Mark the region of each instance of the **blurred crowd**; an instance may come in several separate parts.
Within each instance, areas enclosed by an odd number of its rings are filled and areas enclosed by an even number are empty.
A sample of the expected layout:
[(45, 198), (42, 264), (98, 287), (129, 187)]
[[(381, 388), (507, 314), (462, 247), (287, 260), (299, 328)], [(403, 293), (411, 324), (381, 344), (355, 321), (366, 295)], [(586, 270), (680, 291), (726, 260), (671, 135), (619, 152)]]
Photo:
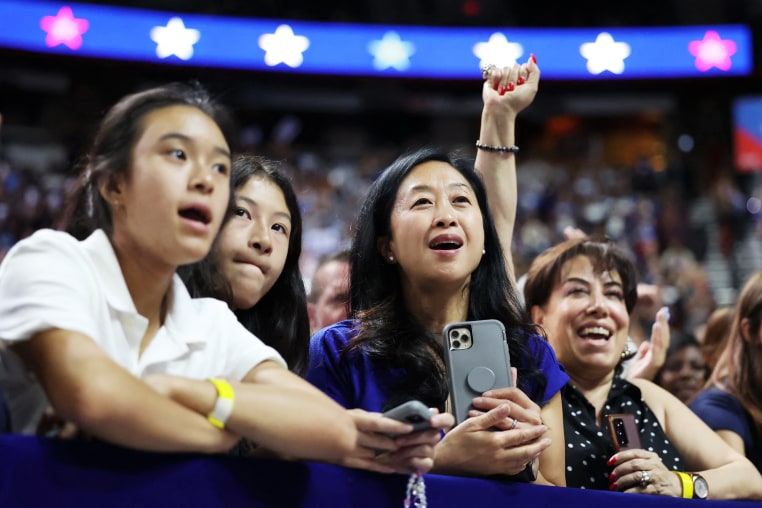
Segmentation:
[[(634, 167), (599, 167), (594, 170), (576, 169), (533, 153), (519, 156), (519, 200), (514, 242), (515, 273), (522, 274), (536, 255), (562, 239), (565, 226), (577, 227), (593, 236), (615, 242), (631, 253), (639, 269), (640, 281), (654, 286), (653, 304), (633, 318), (633, 335), (651, 325), (655, 309), (664, 304), (671, 307), (673, 329), (700, 337), (708, 317), (719, 306), (732, 304), (735, 292), (750, 273), (762, 267), (762, 214), (749, 213), (747, 204), (762, 194), (760, 188), (741, 189), (732, 174), (718, 176), (713, 186), (693, 195), (685, 191), (685, 180), (673, 164), (657, 169), (644, 159)], [(283, 161), (283, 170), (290, 176), (298, 195), (305, 220), (301, 266), (307, 286), (320, 259), (350, 246), (352, 224), (370, 181), (398, 153), (395, 147), (360, 150), (352, 156), (338, 150), (317, 151), (288, 143), (248, 144), (244, 130), (243, 148)], [(40, 228), (55, 226), (68, 192), (74, 181), (70, 168), (45, 169), (26, 167), (4, 157), (0, 162), (0, 260), (16, 241)], [(458, 148), (465, 153), (473, 153), (473, 147), (464, 144)]]

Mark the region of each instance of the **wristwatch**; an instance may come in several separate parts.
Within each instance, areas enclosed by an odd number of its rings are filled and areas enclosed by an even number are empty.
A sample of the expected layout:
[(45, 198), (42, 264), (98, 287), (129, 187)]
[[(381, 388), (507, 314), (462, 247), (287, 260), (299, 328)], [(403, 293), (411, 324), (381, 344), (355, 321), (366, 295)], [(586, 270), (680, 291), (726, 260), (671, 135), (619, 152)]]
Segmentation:
[(708, 484), (704, 477), (695, 473), (691, 473), (691, 479), (693, 483), (693, 499), (707, 499), (708, 495)]

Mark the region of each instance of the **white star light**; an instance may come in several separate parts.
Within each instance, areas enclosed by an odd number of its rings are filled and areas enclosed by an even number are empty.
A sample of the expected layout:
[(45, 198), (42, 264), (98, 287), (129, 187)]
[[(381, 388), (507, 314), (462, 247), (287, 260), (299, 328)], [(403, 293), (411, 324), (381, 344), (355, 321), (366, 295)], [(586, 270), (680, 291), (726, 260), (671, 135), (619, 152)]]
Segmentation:
[(384, 70), (391, 67), (399, 71), (404, 71), (410, 67), (410, 62), (409, 57), (415, 53), (415, 47), (413, 43), (406, 41), (402, 41), (397, 33), (392, 30), (384, 34), (382, 40), (375, 40), (370, 42), (368, 46), (368, 50), (374, 57), (373, 65), (376, 70)]
[(150, 36), (153, 41), (157, 43), (156, 53), (159, 58), (166, 58), (172, 55), (176, 56), (182, 60), (189, 60), (193, 55), (193, 46), (200, 38), (200, 30), (185, 28), (184, 24), (181, 18), (177, 17), (172, 17), (165, 27), (159, 26), (153, 27), (150, 32)]
[(264, 61), (269, 66), (274, 66), (283, 63), (292, 68), (299, 67), (304, 61), (302, 53), (311, 45), (309, 40), (306, 36), (295, 35), (291, 27), (284, 24), (277, 27), (274, 33), (261, 35), (258, 40), (259, 47), (265, 51)]
[(518, 59), (524, 54), (523, 46), (519, 43), (511, 42), (501, 33), (495, 33), (490, 36), (488, 42), (482, 42), (476, 43), (473, 47), (473, 52), (476, 57), (480, 59), (479, 65), (481, 69), (488, 64), (492, 64), (501, 67), (511, 66), (517, 63)]
[(631, 55), (631, 49), (629, 44), (622, 42), (615, 42), (613, 38), (609, 33), (603, 32), (597, 36), (595, 42), (587, 43), (583, 43), (580, 47), (580, 52), (583, 57), (587, 59), (587, 68), (590, 73), (596, 75), (608, 70), (615, 74), (623, 74), (625, 67), (624, 60)]

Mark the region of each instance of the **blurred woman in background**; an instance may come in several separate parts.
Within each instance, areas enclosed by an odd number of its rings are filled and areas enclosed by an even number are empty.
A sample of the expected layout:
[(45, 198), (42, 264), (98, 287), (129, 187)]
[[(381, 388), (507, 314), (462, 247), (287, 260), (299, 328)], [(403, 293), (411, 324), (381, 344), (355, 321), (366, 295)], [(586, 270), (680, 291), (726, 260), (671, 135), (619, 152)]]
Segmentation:
[(701, 389), (706, 381), (708, 372), (698, 341), (692, 336), (678, 332), (677, 337), (673, 331), (671, 340), (672, 345), (668, 351), (666, 361), (655, 377), (654, 382), (673, 394), (684, 403), (688, 404)]
[(736, 303), (731, 326), (722, 352), (704, 391), (697, 395), (691, 405), (691, 409), (737, 451), (749, 458), (758, 470), (762, 471), (762, 270), (752, 275), (745, 284)]

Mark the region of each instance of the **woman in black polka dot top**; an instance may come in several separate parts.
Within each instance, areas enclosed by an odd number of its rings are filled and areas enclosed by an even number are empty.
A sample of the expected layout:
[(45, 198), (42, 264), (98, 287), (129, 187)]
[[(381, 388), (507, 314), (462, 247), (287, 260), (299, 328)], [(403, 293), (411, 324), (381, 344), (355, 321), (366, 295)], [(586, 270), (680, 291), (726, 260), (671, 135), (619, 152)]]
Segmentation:
[[(623, 250), (611, 244), (580, 238), (566, 241), (551, 248), (536, 258), (530, 268), (524, 290), (527, 306), (534, 321), (542, 326), (560, 361), (566, 369), (571, 381), (562, 389), (566, 451), (566, 486), (674, 496), (720, 499), (762, 499), (762, 477), (749, 461), (726, 444), (679, 400), (661, 387), (642, 379), (626, 380), (619, 376), (619, 366), (627, 340), (630, 314), (637, 298), (635, 266)], [(633, 415), (635, 428), (629, 432), (638, 434), (641, 447), (616, 451), (610, 436), (606, 415), (625, 413)]]

